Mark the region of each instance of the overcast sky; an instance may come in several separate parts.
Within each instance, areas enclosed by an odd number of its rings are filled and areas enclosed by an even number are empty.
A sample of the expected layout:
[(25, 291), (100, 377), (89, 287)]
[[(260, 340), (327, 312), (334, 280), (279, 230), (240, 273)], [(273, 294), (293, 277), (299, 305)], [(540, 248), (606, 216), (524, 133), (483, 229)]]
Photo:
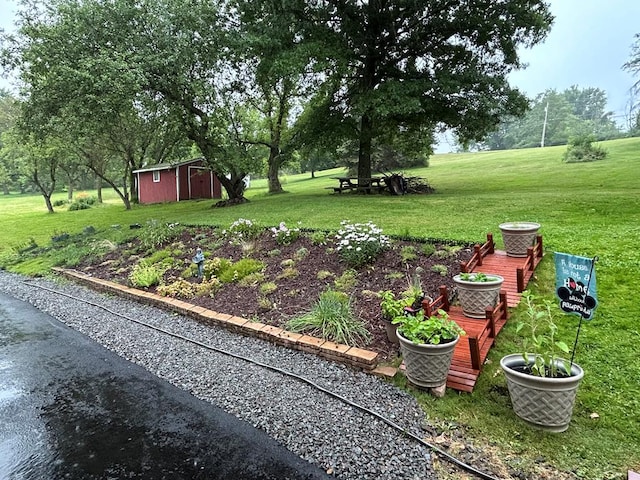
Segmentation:
[[(629, 89), (634, 82), (634, 78), (620, 68), (628, 60), (635, 34), (640, 32), (640, 0), (551, 0), (551, 10), (556, 18), (551, 32), (545, 42), (521, 53), (523, 60), (529, 64), (528, 68), (510, 75), (511, 83), (520, 88), (531, 98), (551, 87), (561, 91), (573, 85), (583, 88), (592, 87), (600, 88), (607, 92), (609, 107), (617, 117), (623, 117)], [(0, 0), (0, 27), (10, 30), (17, 5), (17, 0)], [(7, 88), (9, 84), (0, 79), (0, 86)]]

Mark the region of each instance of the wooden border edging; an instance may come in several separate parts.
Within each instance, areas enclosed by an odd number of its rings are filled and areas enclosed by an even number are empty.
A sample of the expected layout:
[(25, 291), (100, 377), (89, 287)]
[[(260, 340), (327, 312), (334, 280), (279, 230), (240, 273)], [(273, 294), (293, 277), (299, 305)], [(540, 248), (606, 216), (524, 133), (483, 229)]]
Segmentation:
[(251, 321), (243, 318), (206, 309), (175, 298), (162, 296), (93, 277), (77, 271), (60, 268), (53, 268), (53, 270), (69, 279), (76, 281), (97, 291), (112, 293), (136, 301), (171, 311), (177, 312), (201, 322), (213, 324), (244, 335), (260, 338), (282, 346), (318, 355), (324, 358), (392, 378), (397, 370), (386, 367), (378, 367), (378, 353), (372, 351), (324, 340), (319, 338), (292, 332), (258, 322)]

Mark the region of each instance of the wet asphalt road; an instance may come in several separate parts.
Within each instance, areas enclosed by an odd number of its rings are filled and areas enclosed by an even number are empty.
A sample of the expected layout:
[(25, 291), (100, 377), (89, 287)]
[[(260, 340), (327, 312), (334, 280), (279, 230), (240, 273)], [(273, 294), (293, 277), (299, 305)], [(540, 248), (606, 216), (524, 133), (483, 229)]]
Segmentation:
[(140, 367), (121, 358), (26, 303), (0, 293), (0, 479), (234, 479), (311, 479), (330, 478), (325, 473), (291, 453), (265, 434), (221, 410), (159, 379)]

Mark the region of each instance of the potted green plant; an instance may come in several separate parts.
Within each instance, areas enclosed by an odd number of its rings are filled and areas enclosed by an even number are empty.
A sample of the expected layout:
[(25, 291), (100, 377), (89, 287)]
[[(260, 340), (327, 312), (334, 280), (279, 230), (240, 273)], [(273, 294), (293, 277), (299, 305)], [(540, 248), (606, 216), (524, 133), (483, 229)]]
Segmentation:
[(397, 299), (392, 291), (382, 291), (378, 294), (381, 299), (382, 320), (385, 328), (388, 340), (394, 344), (398, 344), (398, 339), (396, 334), (397, 324), (392, 323), (395, 318), (411, 314), (418, 310), (422, 309), (422, 304), (423, 300), (427, 299), (431, 302), (431, 298), (424, 295), (420, 279), (421, 269), (417, 269), (413, 275), (407, 275), (408, 286)]
[(503, 277), (499, 275), (479, 273), (462, 273), (454, 276), (453, 280), (457, 288), (459, 301), (465, 316), (473, 318), (485, 318), (485, 312), (487, 307), (495, 308), (498, 302), (500, 290), (504, 281)]
[(517, 257), (526, 257), (528, 248), (534, 244), (538, 231), (541, 225), (535, 222), (506, 222), (499, 225), (501, 232), (506, 253), (508, 256)]
[(583, 369), (578, 365), (565, 360), (561, 355), (570, 353), (568, 345), (557, 339), (558, 328), (554, 319), (553, 309), (555, 306), (552, 301), (535, 296), (530, 291), (524, 291), (522, 297), (526, 306), (525, 319), (517, 324), (516, 332), (528, 331), (528, 335), (523, 342), (524, 352), (508, 355), (501, 359), (501, 367), (505, 374), (514, 411), (520, 418), (541, 429), (553, 432), (564, 432), (569, 426), (577, 391), (584, 374)]
[(439, 310), (437, 314), (426, 318), (422, 309), (412, 315), (397, 317), (392, 322), (398, 325), (397, 334), (406, 369), (406, 376), (411, 383), (421, 388), (434, 388), (445, 384), (456, 344), (459, 340), (460, 336), (465, 334), (464, 330), (456, 323), (450, 319), (445, 311)]
[(396, 298), (393, 292), (389, 290), (379, 292), (379, 296), (381, 300), (380, 304), (381, 308), (383, 324), (385, 328), (387, 339), (391, 342), (395, 344), (399, 343), (396, 333), (397, 325), (392, 323), (395, 318), (404, 316), (408, 300), (404, 298)]

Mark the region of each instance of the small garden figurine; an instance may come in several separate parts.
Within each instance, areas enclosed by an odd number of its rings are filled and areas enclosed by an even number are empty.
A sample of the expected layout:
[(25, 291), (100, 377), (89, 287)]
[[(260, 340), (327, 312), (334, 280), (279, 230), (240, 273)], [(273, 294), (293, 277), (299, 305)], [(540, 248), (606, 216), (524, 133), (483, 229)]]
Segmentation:
[(205, 261), (204, 255), (201, 249), (202, 248), (196, 248), (196, 253), (192, 260), (194, 262), (193, 263), (197, 264), (198, 272), (197, 270), (197, 275), (198, 279), (203, 277), (204, 269), (204, 259)]

